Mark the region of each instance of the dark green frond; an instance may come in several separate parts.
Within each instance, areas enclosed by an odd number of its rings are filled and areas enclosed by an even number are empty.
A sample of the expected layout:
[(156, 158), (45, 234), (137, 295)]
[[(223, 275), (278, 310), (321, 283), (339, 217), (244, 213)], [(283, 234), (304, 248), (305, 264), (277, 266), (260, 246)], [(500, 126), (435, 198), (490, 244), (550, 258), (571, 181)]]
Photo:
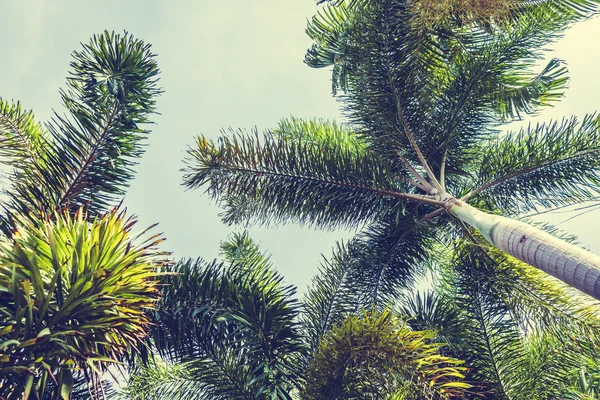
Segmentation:
[[(415, 215), (410, 211), (405, 215), (399, 214), (392, 214), (370, 225), (353, 240), (348, 246), (348, 251), (353, 261), (353, 267), (348, 278), (348, 284), (355, 288), (355, 292), (363, 307), (383, 309), (397, 300), (402, 290), (413, 287), (416, 278), (425, 272), (426, 266), (435, 257), (435, 253), (431, 251), (435, 240), (432, 235), (435, 229), (431, 224), (436, 222), (420, 223)], [(438, 223), (437, 228), (443, 229), (443, 225)]]
[[(175, 364), (171, 364), (156, 358), (146, 365), (141, 365), (132, 370), (126, 387), (118, 393), (117, 399), (130, 400), (169, 400), (173, 399), (182, 400), (206, 400), (223, 397), (221, 393), (213, 393), (210, 388), (203, 384), (203, 379), (199, 379), (195, 376), (205, 372), (210, 373), (210, 368), (200, 370), (193, 365), (193, 362), (187, 362)], [(212, 395), (216, 397), (209, 397)]]
[(432, 291), (414, 293), (399, 304), (400, 311), (406, 316), (408, 325), (415, 330), (425, 330), (435, 332), (438, 340), (448, 344), (454, 349), (460, 346), (468, 332), (465, 328), (466, 322), (462, 313), (455, 303), (455, 299), (449, 295), (443, 294), (439, 294)]
[(301, 321), (305, 336), (310, 346), (311, 351), (315, 350), (322, 339), (333, 327), (338, 325), (345, 317), (357, 311), (361, 307), (355, 292), (356, 288), (348, 284), (349, 275), (353, 269), (358, 269), (361, 265), (355, 265), (356, 259), (349, 254), (347, 246), (342, 243), (338, 243), (330, 258), (324, 258), (318, 273), (312, 280), (312, 284), (303, 300), (304, 308)]
[(135, 159), (142, 154), (141, 141), (149, 131), (141, 126), (149, 122), (148, 118), (154, 111), (155, 98), (161, 92), (156, 86), (158, 68), (149, 45), (126, 33), (122, 35), (106, 32), (93, 37), (90, 43), (83, 46), (83, 50), (74, 52), (66, 89), (61, 92), (62, 100), (68, 114), (64, 116), (57, 114), (47, 126), (50, 138), (40, 147), (31, 171), (16, 171), (11, 178), (15, 188), (9, 192), (11, 199), (6, 218), (15, 212), (40, 215), (51, 215), (56, 210), (68, 209), (72, 211), (84, 206), (91, 215), (98, 215), (110, 208), (125, 192), (128, 182), (132, 178)]
[(266, 282), (275, 279), (274, 274), (275, 270), (268, 255), (264, 254), (258, 245), (250, 237), (247, 231), (242, 233), (235, 233), (230, 235), (228, 239), (220, 242), (220, 254), (224, 261), (229, 263), (229, 269), (240, 275), (246, 274), (257, 275), (262, 274)]
[(498, 250), (485, 246), (481, 246), (476, 249), (471, 249), (482, 259), (478, 264), (479, 273), (478, 282), (493, 287), (494, 293), (510, 310), (512, 318), (522, 331), (539, 330), (544, 333), (558, 338), (578, 340), (579, 337), (586, 337), (587, 344), (580, 346), (580, 350), (593, 351), (600, 350), (600, 313), (597, 308), (597, 302), (591, 302), (588, 297), (545, 273), (510, 257)]
[(471, 356), (466, 358), (474, 373), (473, 378), (487, 383), (497, 398), (532, 399), (531, 394), (536, 393), (534, 399), (547, 399), (560, 394), (569, 371), (577, 365), (578, 358), (598, 353), (599, 316), (595, 305), (586, 304), (582, 296), (565, 289), (565, 285), (547, 276), (542, 272), (508, 257), (499, 251), (482, 244), (478, 246), (470, 243), (457, 250), (454, 266), (456, 273), (454, 280), (447, 286), (447, 290), (455, 294), (463, 314), (466, 335), (462, 335), (462, 348)]
[(458, 294), (458, 305), (465, 314), (465, 321), (470, 321), (465, 327), (468, 332), (463, 343), (467, 364), (473, 370), (468, 379), (482, 386), (485, 392), (490, 393), (490, 399), (518, 399), (521, 394), (521, 385), (528, 380), (529, 376), (524, 376), (527, 356), (522, 340), (517, 327), (510, 317), (509, 310), (484, 288), (480, 284), (473, 275), (466, 275), (455, 283)]
[(36, 122), (32, 111), (23, 110), (20, 102), (14, 103), (5, 101), (0, 98), (0, 155), (4, 164), (17, 169), (25, 169), (34, 167), (39, 161), (46, 138), (47, 134), (39, 123)]
[(578, 203), (596, 198), (600, 193), (597, 188), (600, 181), (600, 133), (597, 116), (591, 115), (578, 122), (576, 118), (529, 127), (488, 142), (479, 149), (481, 160), (477, 174), (478, 181), (467, 195), (491, 210), (497, 208), (510, 215), (517, 215), (545, 208), (553, 208)]
[(287, 132), (280, 126), (274, 134), (265, 134), (261, 139), (256, 132), (251, 136), (233, 132), (227, 136), (223, 136), (215, 143), (203, 137), (197, 138), (196, 146), (190, 150), (184, 183), (189, 188), (198, 188), (206, 185), (208, 194), (217, 199), (225, 207), (224, 220), (230, 223), (252, 218), (264, 223), (273, 222), (292, 221), (328, 227), (344, 226), (355, 227), (403, 204), (401, 189), (404, 184), (400, 176), (381, 164), (376, 154), (358, 146), (345, 146), (349, 140), (334, 140), (341, 136), (340, 131), (335, 125), (319, 125), (309, 122), (304, 125), (307, 132), (314, 128), (325, 132), (322, 139), (312, 132), (303, 137), (286, 140)]
[(171, 360), (186, 363), (190, 378), (212, 395), (211, 399), (241, 399), (270, 396), (275, 399), (289, 399), (289, 392), (298, 385), (298, 360), (305, 348), (297, 327), (298, 307), (297, 301), (293, 299), (294, 289), (283, 285), (281, 277), (269, 268), (263, 267), (255, 269), (234, 266), (227, 268), (215, 263), (206, 263), (199, 260), (181, 262), (171, 270), (179, 274), (165, 278), (161, 301), (155, 314), (156, 327), (153, 335), (156, 346), (161, 354)]
[(360, 2), (356, 1), (352, 5), (345, 1), (334, 7), (324, 7), (309, 21), (306, 31), (307, 35), (316, 42), (307, 52), (305, 58), (305, 63), (314, 68), (332, 67), (332, 93), (336, 95), (338, 88), (344, 91), (348, 90), (348, 77), (352, 72), (353, 65), (347, 61), (346, 55), (359, 50), (350, 33), (360, 27), (362, 16)]
[(521, 118), (521, 113), (532, 115), (536, 109), (542, 107), (549, 105), (561, 98), (568, 83), (567, 69), (563, 62), (557, 59), (552, 59), (538, 75), (531, 77), (523, 72), (522, 77), (515, 73), (513, 82), (508, 82), (504, 83), (505, 87), (498, 90), (495, 94), (496, 98), (492, 100), (492, 105), (497, 107), (496, 112), (503, 119), (510, 121)]
[(469, 150), (479, 140), (495, 135), (498, 123), (532, 113), (561, 96), (566, 80), (564, 66), (553, 60), (540, 74), (531, 72), (545, 45), (557, 38), (568, 24), (593, 13), (592, 2), (575, 2), (565, 6), (556, 1), (530, 3), (503, 29), (490, 31), (481, 27), (455, 25), (427, 33), (415, 27), (415, 13), (408, 1), (372, 1), (352, 8), (343, 3), (325, 7), (309, 25), (308, 32), (316, 45), (306, 54), (309, 65), (317, 66), (334, 65), (334, 83), (341, 81), (346, 92), (340, 98), (346, 113), (356, 130), (377, 146), (382, 156), (394, 159), (399, 151), (416, 162), (405, 133), (408, 127), (434, 170), (439, 170), (445, 156), (449, 172), (463, 173), (474, 160)]

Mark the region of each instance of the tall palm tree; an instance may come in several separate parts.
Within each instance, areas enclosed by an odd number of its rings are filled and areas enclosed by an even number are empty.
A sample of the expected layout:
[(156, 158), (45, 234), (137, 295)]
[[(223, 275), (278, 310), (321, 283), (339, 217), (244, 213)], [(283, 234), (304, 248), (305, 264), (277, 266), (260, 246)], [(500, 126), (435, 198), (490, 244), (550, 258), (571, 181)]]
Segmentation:
[(67, 114), (57, 114), (45, 126), (36, 122), (32, 112), (23, 110), (20, 104), (0, 100), (0, 155), (7, 168), (0, 187), (3, 201), (0, 216), (0, 343), (0, 399), (69, 399), (74, 387), (86, 390), (88, 398), (103, 397), (102, 374), (128, 360), (144, 345), (150, 323), (145, 311), (157, 302), (156, 281), (164, 255), (155, 246), (162, 240), (157, 235), (144, 239), (146, 230), (133, 236), (134, 220), (115, 208), (133, 174), (132, 166), (142, 153), (141, 142), (148, 131), (144, 127), (154, 110), (155, 97), (161, 92), (156, 86), (158, 69), (149, 45), (126, 33), (122, 35), (105, 32), (95, 36), (79, 51), (74, 52), (66, 89), (59, 91)]
[[(475, 18), (457, 17), (452, 13), (432, 24), (423, 24), (421, 8), (427, 2), (400, 0), (358, 0), (337, 2), (324, 8), (309, 24), (307, 31), (316, 44), (307, 53), (306, 62), (313, 67), (333, 66), (333, 89), (343, 93), (339, 98), (349, 122), (347, 128), (317, 121), (286, 120), (263, 136), (233, 132), (214, 142), (199, 136), (191, 154), (184, 185), (192, 189), (207, 184), (209, 193), (225, 207), (225, 220), (292, 221), (330, 228), (341, 226), (357, 227), (367, 225), (366, 236), (374, 239), (373, 250), (385, 250), (389, 257), (404, 252), (423, 260), (434, 233), (459, 234), (471, 225), (486, 241), (518, 259), (536, 267), (594, 297), (600, 299), (600, 257), (519, 219), (542, 208), (557, 208), (597, 198), (600, 138), (597, 116), (591, 115), (579, 121), (575, 118), (528, 127), (518, 132), (499, 135), (499, 126), (535, 112), (559, 98), (567, 82), (566, 69), (560, 60), (552, 60), (538, 73), (531, 72), (547, 44), (561, 35), (569, 24), (595, 14), (594, 2), (589, 0), (527, 2), (509, 1), (506, 17), (491, 15)], [(398, 260), (407, 274), (409, 263)]]

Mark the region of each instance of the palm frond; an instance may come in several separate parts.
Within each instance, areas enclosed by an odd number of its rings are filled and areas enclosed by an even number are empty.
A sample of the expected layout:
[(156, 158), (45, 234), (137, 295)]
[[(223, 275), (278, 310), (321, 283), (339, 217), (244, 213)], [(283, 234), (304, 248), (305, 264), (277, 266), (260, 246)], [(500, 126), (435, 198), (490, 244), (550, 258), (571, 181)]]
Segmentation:
[(278, 399), (289, 399), (290, 393), (298, 384), (298, 359), (306, 349), (297, 326), (298, 308), (297, 300), (293, 300), (294, 288), (283, 285), (281, 277), (263, 262), (256, 263), (257, 259), (248, 249), (255, 250), (254, 245), (243, 240), (243, 234), (222, 249), (231, 256), (235, 254), (234, 263), (228, 268), (221, 264), (190, 260), (181, 262), (170, 271), (178, 274), (165, 278), (162, 298), (154, 315), (156, 326), (153, 336), (155, 344), (161, 355), (169, 360), (185, 363), (191, 378), (215, 399), (242, 399), (266, 396)]
[(456, 304), (455, 299), (447, 294), (440, 294), (431, 290), (424, 292), (417, 292), (400, 302), (398, 306), (400, 313), (406, 317), (408, 325), (414, 330), (431, 331), (436, 333), (436, 340), (447, 344), (451, 350), (458, 350), (462, 345), (468, 332), (464, 328), (467, 323), (464, 319), (464, 315)]
[(36, 122), (32, 111), (24, 110), (19, 102), (15, 103), (5, 101), (0, 98), (0, 155), (4, 164), (17, 169), (25, 169), (35, 166), (39, 161), (47, 134), (41, 125)]
[(455, 293), (460, 309), (465, 313), (462, 317), (466, 324), (466, 335), (462, 337), (462, 348), (472, 355), (466, 359), (473, 368), (474, 378), (487, 383), (495, 396), (520, 399), (523, 393), (536, 394), (534, 398), (544, 399), (559, 395), (569, 371), (576, 367), (578, 358), (598, 353), (598, 315), (594, 305), (585, 303), (582, 296), (565, 289), (563, 284), (529, 266), (511, 259), (498, 250), (489, 247), (482, 243), (461, 248), (456, 254), (454, 266), (457, 275), (447, 287), (448, 293)]
[(600, 349), (600, 314), (597, 309), (598, 304), (576, 290), (532, 267), (516, 260), (495, 249), (480, 245), (474, 252), (482, 258), (479, 281), (493, 286), (495, 295), (510, 309), (512, 318), (522, 331), (540, 331), (558, 338), (571, 339), (580, 343), (579, 338), (586, 337), (585, 343), (579, 344), (579, 349), (594, 352)]
[(477, 26), (463, 27), (456, 26), (426, 33), (415, 27), (415, 14), (408, 2), (372, 1), (350, 8), (345, 2), (324, 8), (309, 24), (308, 33), (316, 43), (307, 55), (307, 64), (318, 67), (334, 64), (333, 83), (342, 82), (346, 93), (340, 97), (346, 114), (357, 131), (376, 144), (381, 155), (394, 160), (398, 151), (417, 162), (405, 133), (409, 127), (432, 168), (439, 170), (445, 162), (449, 171), (463, 173), (474, 159), (468, 149), (479, 140), (497, 134), (494, 125), (532, 112), (560, 97), (566, 84), (565, 69), (558, 61), (551, 61), (541, 73), (530, 72), (536, 60), (540, 59), (544, 46), (557, 38), (569, 23), (593, 14), (593, 2), (574, 2), (565, 6), (556, 1), (528, 3), (505, 29), (490, 31)]
[(245, 231), (241, 233), (233, 233), (225, 240), (220, 242), (220, 256), (228, 265), (229, 270), (241, 275), (247, 274), (256, 275), (260, 274), (265, 278), (264, 282), (276, 280), (274, 267), (270, 261), (270, 257), (262, 251), (257, 243), (252, 240), (248, 232)]
[(211, 388), (203, 384), (203, 380), (196, 377), (198, 371), (192, 365), (193, 362), (171, 364), (155, 357), (152, 361), (145, 365), (139, 365), (132, 371), (126, 387), (121, 390), (115, 398), (126, 400), (162, 400), (173, 399), (184, 400), (188, 399), (201, 400), (215, 398), (219, 398), (217, 393), (215, 397), (211, 397)]
[[(427, 265), (436, 256), (432, 251), (432, 244), (436, 241), (431, 237), (434, 221), (420, 222), (412, 211), (403, 216), (400, 212), (391, 214), (370, 225), (361, 232), (357, 236), (348, 246), (348, 251), (353, 260), (353, 267), (348, 278), (348, 284), (353, 287), (363, 307), (374, 307), (381, 310), (396, 301), (403, 290), (412, 288), (417, 277), (424, 273)], [(443, 228), (442, 224), (438, 224), (438, 228)]]
[(161, 92), (156, 86), (158, 69), (149, 45), (126, 33), (122, 35), (106, 32), (93, 37), (89, 44), (83, 46), (83, 50), (74, 52), (66, 89), (60, 92), (67, 115), (55, 114), (53, 120), (47, 124), (48, 140), (35, 149), (39, 152), (33, 156), (33, 171), (16, 170), (11, 178), (15, 187), (7, 191), (11, 201), (3, 218), (9, 230), (11, 224), (11, 215), (16, 212), (21, 214), (50, 215), (55, 211), (66, 209), (74, 211), (83, 206), (93, 216), (101, 214), (114, 205), (116, 200), (123, 195), (128, 182), (133, 176), (134, 159), (142, 154), (141, 141), (149, 131), (140, 126), (149, 122), (148, 117), (154, 110), (155, 97)]
[(302, 327), (311, 351), (315, 350), (322, 339), (333, 327), (338, 325), (344, 318), (360, 309), (360, 305), (355, 292), (356, 288), (348, 284), (348, 277), (352, 269), (360, 267), (353, 265), (356, 261), (349, 253), (347, 247), (344, 243), (338, 243), (330, 258), (324, 258), (318, 273), (313, 277), (311, 285), (303, 299), (304, 311), (302, 315)]
[(600, 178), (598, 171), (600, 160), (600, 131), (598, 127), (598, 117), (589, 114), (580, 122), (575, 118), (528, 127), (494, 140), (489, 141), (481, 146), (481, 162), (476, 173), (478, 180), (465, 198), (472, 198), (488, 209), (498, 209), (509, 215), (517, 215), (537, 210), (541, 208), (554, 208), (578, 203), (596, 198), (599, 194), (596, 184)]
[(358, 146), (345, 146), (350, 139), (345, 141), (333, 140), (343, 135), (335, 124), (320, 125), (305, 123), (305, 133), (314, 129), (322, 131), (321, 138), (314, 132), (298, 139), (288, 140), (281, 127), (273, 134), (265, 134), (262, 138), (256, 133), (249, 135), (233, 132), (229, 135), (220, 137), (216, 143), (202, 137), (197, 138), (196, 146), (190, 150), (184, 183), (188, 188), (197, 188), (206, 185), (208, 194), (218, 199), (225, 209), (224, 220), (230, 223), (255, 218), (264, 223), (290, 221), (328, 227), (345, 226), (354, 227), (387, 211), (403, 204), (406, 197), (401, 189), (406, 186), (400, 176), (378, 162), (376, 154)]
[(466, 315), (465, 320), (469, 321), (468, 328), (468, 334), (463, 342), (467, 365), (472, 371), (468, 378), (494, 399), (517, 399), (521, 392), (521, 385), (532, 377), (527, 375), (525, 369), (527, 354), (517, 327), (512, 320), (508, 311), (504, 305), (498, 302), (478, 285), (473, 285), (472, 276), (465, 276), (463, 281), (457, 283), (457, 288), (459, 292), (458, 304)]

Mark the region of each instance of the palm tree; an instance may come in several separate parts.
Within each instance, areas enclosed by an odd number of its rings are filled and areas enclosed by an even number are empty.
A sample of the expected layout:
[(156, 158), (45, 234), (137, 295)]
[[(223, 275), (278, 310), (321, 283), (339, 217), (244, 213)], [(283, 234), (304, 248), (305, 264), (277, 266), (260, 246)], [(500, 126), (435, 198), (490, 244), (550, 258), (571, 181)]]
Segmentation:
[[(327, 5), (310, 23), (306, 31), (316, 44), (307, 52), (306, 62), (313, 67), (333, 66), (333, 89), (344, 92), (339, 98), (350, 123), (344, 127), (319, 121), (284, 120), (277, 128), (261, 135), (230, 132), (214, 142), (200, 136), (190, 154), (185, 183), (190, 189), (208, 185), (208, 192), (224, 206), (226, 223), (254, 219), (264, 223), (290, 221), (330, 228), (367, 226), (365, 236), (373, 239), (373, 249), (389, 254), (406, 252), (420, 261), (426, 258), (434, 234), (462, 235), (470, 225), (489, 243), (514, 257), (536, 267), (594, 297), (600, 298), (600, 258), (519, 219), (542, 208), (558, 208), (598, 198), (598, 118), (592, 114), (579, 121), (575, 118), (528, 127), (518, 132), (499, 135), (499, 126), (535, 112), (560, 97), (567, 82), (565, 65), (553, 59), (538, 73), (531, 72), (545, 45), (556, 39), (569, 24), (595, 14), (592, 0), (503, 2), (509, 5), (507, 14), (468, 18), (473, 12), (468, 9), (461, 15), (449, 14), (431, 24), (423, 23), (421, 6), (427, 2), (396, 0), (353, 0)], [(400, 261), (396, 270), (409, 275), (412, 263)]]
[[(433, 331), (411, 331), (404, 322), (388, 310), (381, 313), (367, 312), (341, 316), (340, 323), (320, 333), (318, 338), (305, 322), (319, 320), (323, 315), (313, 315), (294, 299), (295, 288), (284, 284), (282, 278), (246, 234), (240, 234), (221, 244), (223, 263), (188, 260), (182, 261), (170, 270), (178, 275), (163, 276), (162, 296), (154, 316), (153, 343), (158, 353), (149, 363), (133, 370), (127, 386), (120, 396), (129, 399), (293, 399), (382, 399), (392, 395), (399, 399), (427, 398), (446, 399), (450, 395), (459, 396), (472, 386), (460, 380), (465, 370), (458, 359), (439, 354), (439, 344), (432, 343)], [(313, 297), (306, 305), (322, 301)]]
[(145, 310), (157, 301), (156, 279), (164, 256), (155, 246), (162, 240), (157, 235), (144, 239), (145, 233), (131, 235), (136, 221), (115, 208), (133, 174), (132, 166), (142, 153), (141, 141), (149, 131), (143, 128), (154, 111), (155, 98), (161, 92), (156, 86), (158, 69), (149, 45), (126, 33), (122, 35), (106, 32), (95, 36), (79, 51), (74, 52), (66, 89), (59, 91), (67, 114), (57, 114), (45, 126), (36, 122), (32, 112), (23, 110), (20, 104), (0, 100), (0, 156), (7, 167), (1, 188), (3, 202), (0, 214), (0, 254), (0, 397), (10, 399), (69, 399), (74, 387), (86, 386), (87, 397), (102, 397), (102, 375), (108, 368), (126, 362), (143, 346), (150, 325)]

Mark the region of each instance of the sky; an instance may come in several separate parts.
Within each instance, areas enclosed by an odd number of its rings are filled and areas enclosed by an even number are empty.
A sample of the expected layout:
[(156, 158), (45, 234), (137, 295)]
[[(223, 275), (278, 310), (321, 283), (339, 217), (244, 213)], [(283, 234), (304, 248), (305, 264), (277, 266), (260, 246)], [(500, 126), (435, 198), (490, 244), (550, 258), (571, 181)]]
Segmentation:
[[(145, 152), (124, 202), (130, 212), (138, 216), (141, 227), (156, 223), (167, 239), (164, 249), (173, 252), (173, 258), (200, 257), (210, 260), (218, 256), (218, 244), (232, 232), (241, 231), (245, 228), (226, 226), (218, 218), (219, 209), (201, 190), (187, 191), (181, 186), (183, 162), (187, 149), (199, 133), (215, 139), (222, 128), (266, 129), (274, 127), (281, 118), (290, 116), (341, 119), (338, 106), (331, 95), (330, 71), (311, 69), (303, 63), (304, 54), (311, 42), (304, 32), (307, 21), (318, 9), (314, 0), (270, 0), (250, 1), (228, 0), (102, 0), (4, 0), (0, 8), (0, 34), (2, 38), (0, 66), (0, 97), (7, 100), (19, 100), (25, 108), (34, 110), (38, 121), (47, 121), (55, 110), (62, 113), (58, 89), (64, 85), (71, 53), (92, 36), (105, 30), (126, 31), (153, 45), (161, 72), (160, 84), (165, 92), (157, 101), (158, 112)], [(600, 109), (599, 43), (600, 19), (596, 18), (576, 25), (569, 30), (564, 38), (553, 45), (549, 56), (564, 59), (569, 67), (571, 83), (563, 101), (531, 121), (546, 121), (572, 115), (582, 116)], [(324, 255), (329, 255), (336, 240), (352, 237), (350, 232), (328, 232), (291, 225), (274, 227), (248, 227), (251, 236), (272, 255), (272, 260), (287, 281), (304, 291)], [(600, 209), (563, 222), (577, 213), (544, 214), (542, 220), (558, 224), (560, 228), (577, 235), (585, 246), (600, 255), (600, 237), (597, 233), (600, 222)]]

